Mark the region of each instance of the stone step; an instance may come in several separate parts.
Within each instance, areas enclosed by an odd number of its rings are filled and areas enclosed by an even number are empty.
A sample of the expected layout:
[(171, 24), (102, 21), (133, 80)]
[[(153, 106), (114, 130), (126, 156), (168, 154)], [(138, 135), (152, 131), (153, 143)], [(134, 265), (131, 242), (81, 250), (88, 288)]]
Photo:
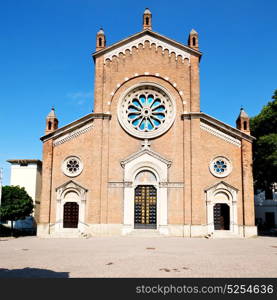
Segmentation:
[(134, 230), (126, 235), (126, 236), (143, 237), (160, 237), (164, 236), (157, 230), (153, 229), (136, 229)]
[(78, 238), (82, 237), (82, 233), (79, 230), (69, 229), (68, 230), (64, 230), (57, 232), (55, 232), (51, 233), (51, 237), (56, 238)]
[(227, 230), (216, 230), (208, 237), (211, 238), (240, 238), (240, 236), (239, 235), (234, 233)]

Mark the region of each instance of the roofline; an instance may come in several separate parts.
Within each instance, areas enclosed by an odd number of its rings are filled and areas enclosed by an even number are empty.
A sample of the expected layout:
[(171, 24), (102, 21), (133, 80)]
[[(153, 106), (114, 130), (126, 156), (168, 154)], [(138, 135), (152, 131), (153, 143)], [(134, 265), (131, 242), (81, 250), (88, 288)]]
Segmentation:
[(201, 112), (192, 112), (188, 113), (185, 113), (181, 115), (182, 119), (186, 119), (199, 118), (203, 121), (209, 124), (219, 128), (229, 134), (235, 137), (240, 139), (244, 139), (252, 143), (256, 138), (252, 136), (247, 134), (242, 131), (227, 124), (212, 117), (211, 116)]
[(64, 126), (59, 128), (56, 130), (48, 134), (41, 137), (40, 139), (43, 143), (44, 142), (50, 139), (59, 137), (60, 136), (71, 130), (77, 129), (79, 127), (86, 124), (87, 123), (92, 120), (97, 119), (110, 119), (111, 117), (111, 115), (107, 113), (91, 113), (87, 115)]
[(15, 163), (19, 164), (26, 163), (35, 163), (39, 165), (42, 165), (42, 161), (38, 159), (10, 159), (6, 161), (12, 164)]
[(198, 56), (201, 58), (202, 54), (202, 52), (198, 51), (172, 39), (162, 35), (158, 33), (148, 29), (146, 29), (144, 30), (139, 32), (121, 40), (105, 48), (98, 51), (93, 52), (92, 55), (94, 59), (94, 61), (96, 57), (102, 55), (111, 50), (120, 46), (129, 40), (134, 39), (135, 39), (139, 36), (145, 33), (147, 33), (151, 35), (158, 36), (158, 37), (163, 39), (170, 43), (173, 43), (176, 47), (184, 49), (189, 52)]
[[(242, 131), (214, 118), (213, 117), (202, 112), (191, 112), (187, 113), (183, 113), (181, 116), (182, 119), (189, 119), (198, 118), (207, 123), (221, 129), (235, 138), (244, 139), (252, 143), (256, 138), (252, 136), (247, 134)], [(41, 137), (40, 140), (44, 142), (50, 139), (57, 138), (62, 135), (69, 131), (76, 129), (81, 126), (82, 126), (95, 119), (111, 119), (111, 114), (107, 113), (91, 113), (87, 115), (64, 126), (48, 134)], [(8, 160), (8, 162), (15, 163), (21, 160)], [(35, 162), (39, 160), (29, 160), (30, 163), (32, 161)]]

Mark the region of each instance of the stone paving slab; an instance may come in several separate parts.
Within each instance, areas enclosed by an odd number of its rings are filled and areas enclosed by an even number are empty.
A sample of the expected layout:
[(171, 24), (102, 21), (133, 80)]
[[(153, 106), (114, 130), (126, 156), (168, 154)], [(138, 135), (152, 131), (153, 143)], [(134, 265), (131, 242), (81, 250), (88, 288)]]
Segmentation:
[(261, 237), (249, 239), (221, 239), (158, 237), (153, 238), (141, 237), (93, 237), (88, 239), (80, 238), (60, 238), (44, 239), (36, 237), (22, 237), (17, 239), (5, 238), (0, 238), (0, 277), (126, 277), (277, 277), (277, 237)]

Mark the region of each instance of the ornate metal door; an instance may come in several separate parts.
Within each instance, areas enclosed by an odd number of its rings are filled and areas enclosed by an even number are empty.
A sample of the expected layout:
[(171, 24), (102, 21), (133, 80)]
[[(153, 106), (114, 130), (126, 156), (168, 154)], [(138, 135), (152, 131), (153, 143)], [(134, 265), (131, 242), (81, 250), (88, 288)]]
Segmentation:
[(65, 228), (76, 228), (78, 227), (79, 211), (79, 205), (75, 202), (66, 202), (64, 205), (64, 209), (63, 226)]
[(137, 229), (143, 228), (146, 229), (156, 229), (156, 219), (157, 195), (157, 191), (155, 187), (150, 185), (140, 185), (136, 187), (135, 192), (134, 219), (135, 217), (134, 227)]

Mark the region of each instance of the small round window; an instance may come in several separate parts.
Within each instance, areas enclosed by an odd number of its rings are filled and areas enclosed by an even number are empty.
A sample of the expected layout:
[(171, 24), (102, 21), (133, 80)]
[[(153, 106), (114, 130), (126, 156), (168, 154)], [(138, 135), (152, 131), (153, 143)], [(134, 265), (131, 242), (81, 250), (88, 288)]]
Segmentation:
[(73, 156), (66, 158), (63, 163), (62, 168), (63, 173), (68, 176), (73, 177), (77, 176), (81, 173), (83, 169), (83, 165), (81, 161), (78, 157), (74, 156)]
[(229, 175), (231, 171), (231, 164), (229, 160), (227, 158), (219, 156), (219, 157), (214, 158), (211, 162), (209, 167), (212, 174), (217, 177), (225, 177)]

